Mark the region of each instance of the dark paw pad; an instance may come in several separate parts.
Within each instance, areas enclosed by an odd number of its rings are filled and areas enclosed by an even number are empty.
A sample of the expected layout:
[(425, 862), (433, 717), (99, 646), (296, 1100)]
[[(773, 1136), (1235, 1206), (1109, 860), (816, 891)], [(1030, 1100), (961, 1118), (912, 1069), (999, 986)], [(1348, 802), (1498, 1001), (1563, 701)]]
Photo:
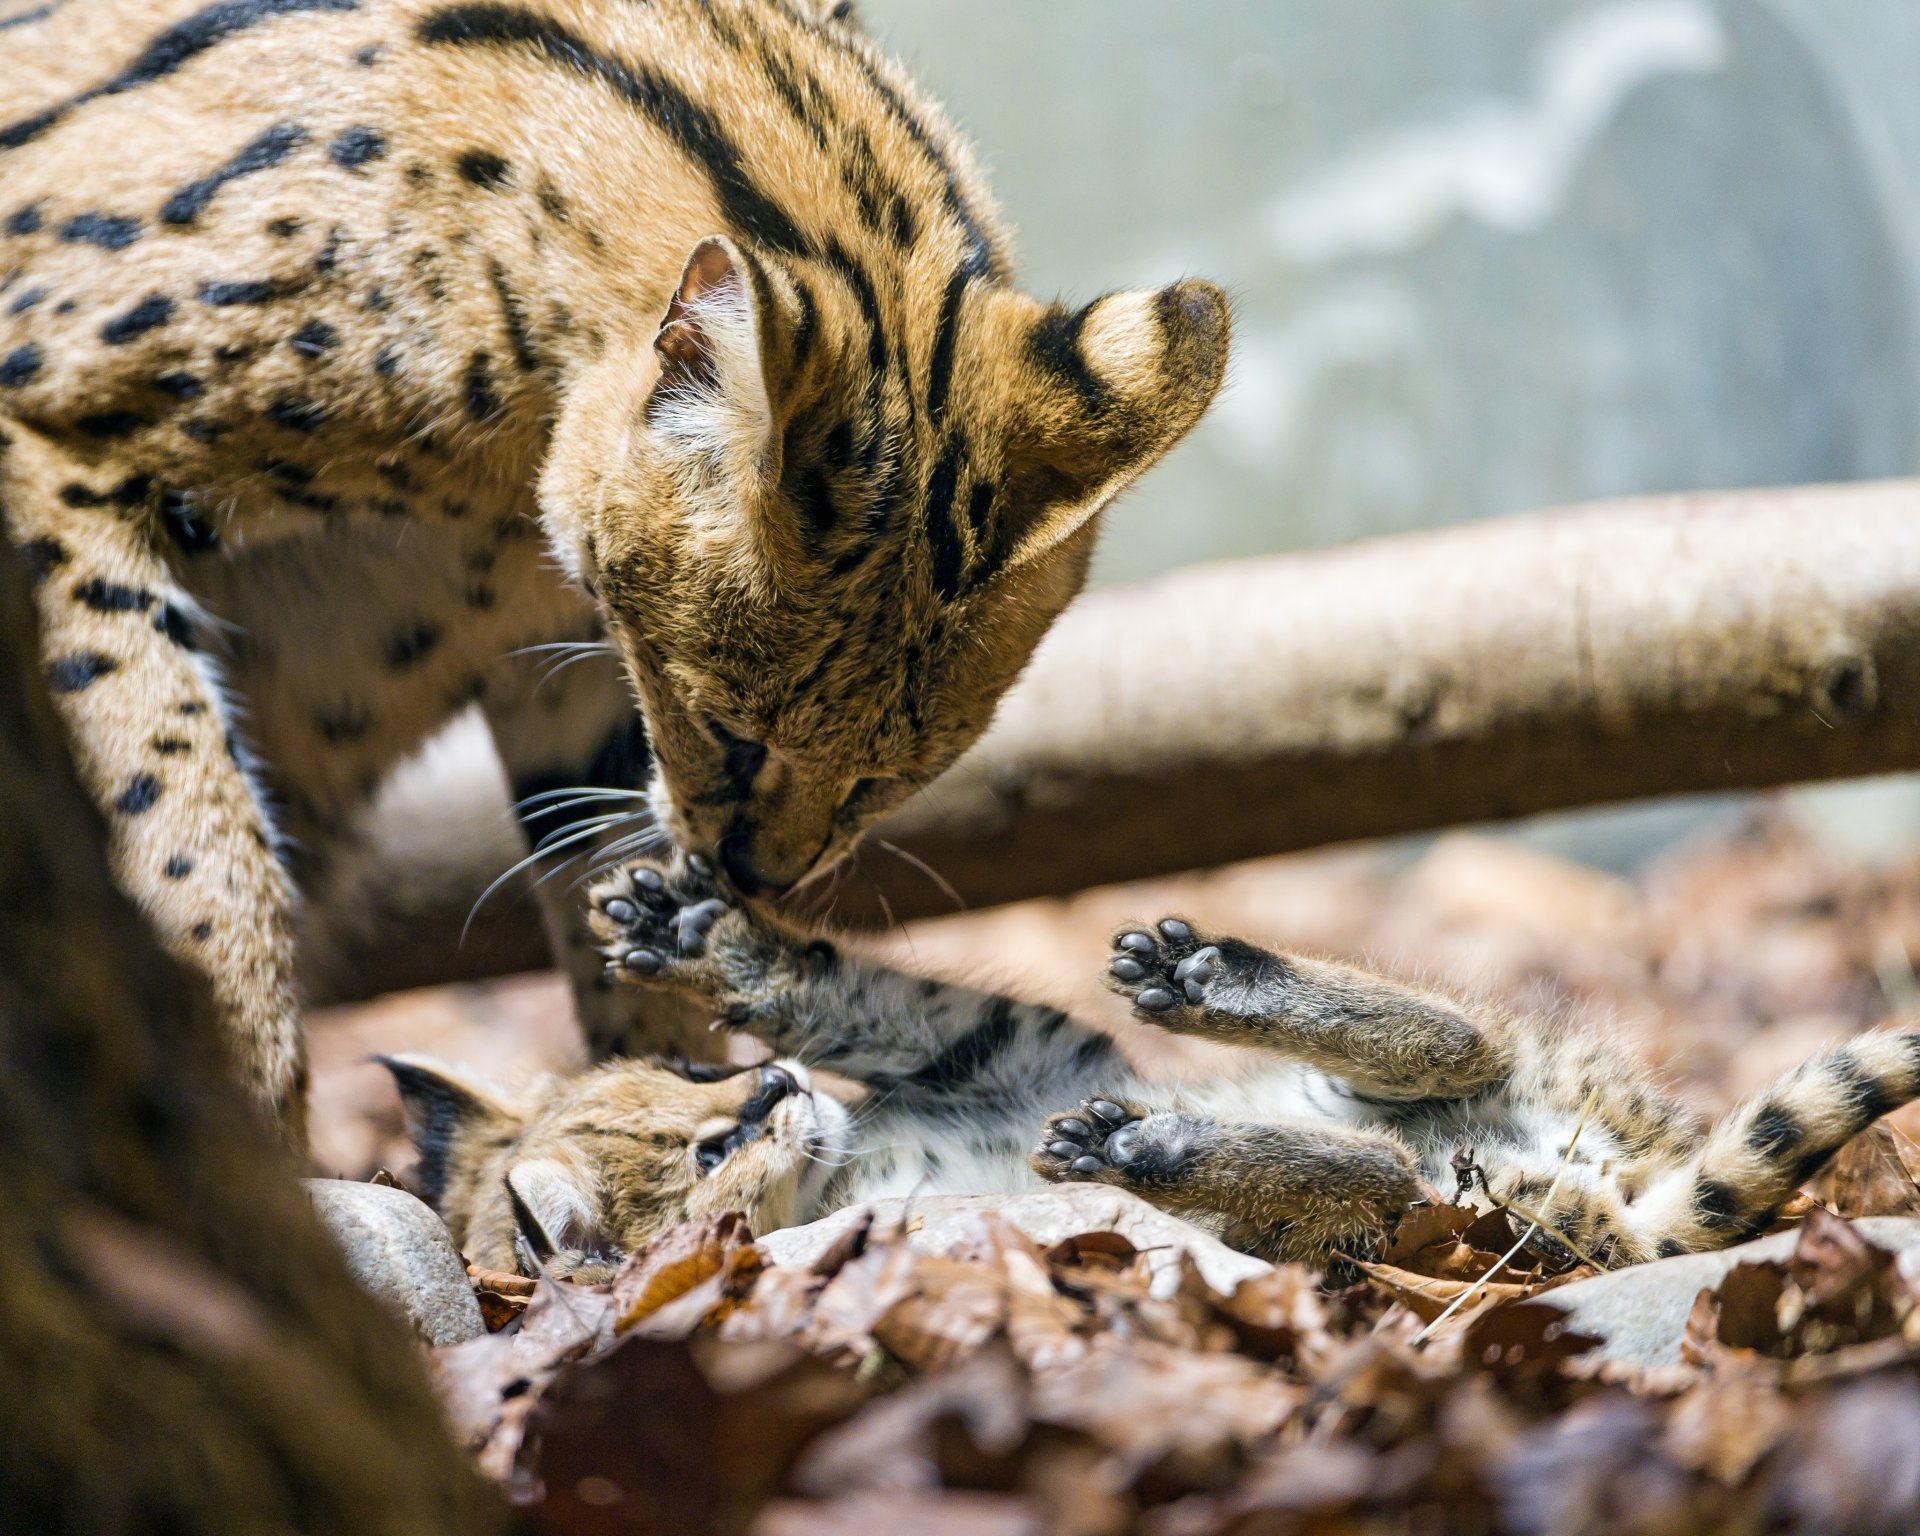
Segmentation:
[(1209, 986), (1220, 966), (1220, 949), (1197, 935), (1191, 925), (1178, 918), (1168, 917), (1149, 928), (1126, 929), (1117, 934), (1107, 970), (1109, 985), (1148, 1015), (1167, 1014), (1180, 1008), (1202, 1006)]
[(589, 920), (613, 971), (634, 979), (658, 976), (704, 953), (713, 927), (733, 910), (714, 885), (710, 867), (702, 859), (688, 858), (671, 867), (642, 862), (629, 865), (596, 886), (589, 896)]
[(1123, 1175), (1137, 1148), (1144, 1110), (1112, 1100), (1097, 1098), (1084, 1101), (1076, 1111), (1052, 1116), (1044, 1125), (1039, 1144), (1031, 1158), (1032, 1167), (1044, 1177), (1054, 1181), (1091, 1181), (1106, 1175)]

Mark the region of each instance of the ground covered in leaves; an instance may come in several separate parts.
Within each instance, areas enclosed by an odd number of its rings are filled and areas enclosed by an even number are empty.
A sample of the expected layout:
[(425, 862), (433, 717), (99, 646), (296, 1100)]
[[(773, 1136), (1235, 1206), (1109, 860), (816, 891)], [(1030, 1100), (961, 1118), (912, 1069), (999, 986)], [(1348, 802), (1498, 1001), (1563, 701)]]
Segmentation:
[[(858, 1224), (808, 1268), (776, 1267), (735, 1217), (672, 1231), (633, 1258), (612, 1287), (586, 1288), (477, 1275), (490, 1335), (435, 1354), (434, 1368), (456, 1429), (540, 1532), (752, 1532), (759, 1536), (1312, 1532), (1897, 1532), (1920, 1526), (1920, 1266), (1873, 1249), (1845, 1217), (1920, 1212), (1911, 1111), (1857, 1143), (1801, 1204), (1798, 1246), (1784, 1262), (1742, 1266), (1695, 1302), (1680, 1366), (1649, 1371), (1602, 1363), (1537, 1295), (1568, 1280), (1525, 1252), (1496, 1269), (1514, 1235), (1501, 1218), (1423, 1207), (1353, 1286), (1331, 1291), (1305, 1270), (1281, 1269), (1219, 1292), (1188, 1263), (1169, 1288), (1121, 1236), (1095, 1231), (1045, 1249), (989, 1215), (943, 1253), (919, 1252), (898, 1228)], [(900, 961), (930, 972), (997, 981), (1103, 1021), (1114, 1009), (1092, 978), (1112, 924), (1170, 909), (1257, 938), (1374, 960), (1543, 1012), (1609, 1018), (1710, 1108), (1749, 1090), (1821, 1044), (1913, 1009), (1920, 938), (1920, 867), (1852, 868), (1823, 855), (1790, 824), (1769, 818), (1670, 858), (1631, 883), (1484, 838), (1446, 838), (1409, 867), (1366, 852), (1314, 856), (929, 924), (886, 941)], [(503, 1075), (565, 1063), (573, 1045), (551, 983), (520, 981), (400, 999), (338, 1016), (319, 1031), (316, 1144), (350, 1176), (406, 1161), (385, 1085), (351, 1059), (372, 1047), (435, 1049)], [(1206, 1070), (1206, 1052), (1113, 1022), (1126, 1047), (1168, 1072)]]

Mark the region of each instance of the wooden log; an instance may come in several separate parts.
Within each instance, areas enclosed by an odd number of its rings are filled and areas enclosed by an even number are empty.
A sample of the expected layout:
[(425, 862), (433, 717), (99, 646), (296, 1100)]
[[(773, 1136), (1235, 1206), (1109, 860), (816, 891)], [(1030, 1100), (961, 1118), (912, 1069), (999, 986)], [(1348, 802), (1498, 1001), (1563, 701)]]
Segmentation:
[[(1752, 788), (1920, 768), (1920, 481), (1647, 498), (1514, 516), (1310, 553), (1183, 569), (1154, 582), (1087, 594), (1060, 620), (975, 750), (877, 833), (911, 859), (873, 847), (836, 893), (836, 917), (856, 921), (924, 916), (965, 905), (977, 907), (1325, 844), (1662, 795)], [(470, 867), (446, 859), (455, 837), (435, 828), (480, 824), (473, 802), (423, 781), (383, 813), (386, 841), (436, 849), (438, 883), (408, 880), (407, 924), (385, 921), (378, 890), (408, 858), (389, 856), (332, 905), (357, 917), (333, 936), (325, 985), (336, 994), (365, 992), (367, 979), (419, 981), (539, 960), (531, 909), (471, 938), (457, 968), (443, 942), (404, 953), (400, 946), (456, 930), (484, 881), (513, 860), (512, 841), (473, 842)]]

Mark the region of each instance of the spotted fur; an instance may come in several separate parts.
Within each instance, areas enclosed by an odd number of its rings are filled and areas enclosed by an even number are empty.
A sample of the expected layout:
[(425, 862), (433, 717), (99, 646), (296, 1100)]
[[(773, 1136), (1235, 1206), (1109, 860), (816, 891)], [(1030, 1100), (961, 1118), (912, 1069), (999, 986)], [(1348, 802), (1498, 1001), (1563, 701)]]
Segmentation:
[[(781, 890), (830, 859), (973, 740), (1047, 625), (1083, 582), (1099, 510), (1192, 426), (1220, 382), (1228, 324), (1219, 290), (1197, 281), (1065, 308), (1016, 293), (998, 221), (963, 140), (840, 5), (790, 0), (77, 0), (14, 18), (0, 61), (0, 479), (11, 537), (38, 552), (48, 668), (96, 797), (114, 811), (116, 868), (174, 946), (210, 973), (258, 1091), (290, 1113), (302, 1076), (289, 973), (294, 884), (326, 859), (378, 777), (453, 712), (479, 700), (541, 834), (578, 853), (656, 822), (683, 846), (712, 851), (746, 892)], [(578, 975), (595, 1047), (654, 1042), (599, 980), (560, 882), (547, 917)], [(548, 686), (507, 654), (572, 644), (580, 662)]]
[[(1707, 1128), (1604, 1037), (1545, 1027), (1355, 968), (1200, 934), (1177, 917), (1120, 932), (1108, 978), (1146, 1023), (1241, 1048), (1236, 1067), (1205, 1083), (1153, 1086), (1134, 1078), (1107, 1038), (1050, 1009), (899, 974), (777, 925), (728, 899), (698, 858), (666, 866), (639, 863), (595, 889), (594, 922), (616, 976), (679, 993), (770, 1046), (796, 1085), (790, 1121), (753, 1129), (756, 1151), (701, 1167), (699, 1146), (748, 1122), (655, 1063), (609, 1063), (575, 1086), (544, 1084), (528, 1102), (430, 1125), (447, 1072), (418, 1061), (399, 1080), (413, 1117), (427, 1187), (474, 1254), (510, 1257), (515, 1230), (503, 1191), (523, 1161), (566, 1168), (565, 1207), (600, 1254), (618, 1255), (675, 1221), (729, 1207), (783, 1224), (882, 1196), (1012, 1190), (1033, 1179), (1092, 1180), (1127, 1188), (1257, 1254), (1323, 1264), (1363, 1254), (1435, 1188), (1483, 1209), (1505, 1208), (1523, 1227), (1540, 1217), (1536, 1247), (1614, 1265), (1725, 1246), (1757, 1233), (1840, 1146), (1886, 1112), (1920, 1095), (1920, 1031), (1867, 1033), (1805, 1064)], [(806, 1076), (823, 1068), (864, 1090), (850, 1116)], [(596, 1128), (577, 1130), (574, 1093), (594, 1101)]]

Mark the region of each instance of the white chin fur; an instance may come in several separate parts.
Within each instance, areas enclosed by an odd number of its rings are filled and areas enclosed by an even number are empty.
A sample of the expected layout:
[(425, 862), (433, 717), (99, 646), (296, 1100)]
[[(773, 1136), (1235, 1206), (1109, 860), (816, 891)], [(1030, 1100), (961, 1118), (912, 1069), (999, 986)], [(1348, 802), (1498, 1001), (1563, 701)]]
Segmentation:
[(779, 1105), (771, 1124), (783, 1140), (789, 1140), (803, 1151), (807, 1159), (800, 1174), (794, 1218), (796, 1223), (814, 1219), (818, 1199), (833, 1174), (846, 1163), (851, 1151), (851, 1118), (846, 1108), (827, 1093), (814, 1091), (810, 1072), (796, 1061), (783, 1060), (776, 1063), (791, 1072), (803, 1091)]

